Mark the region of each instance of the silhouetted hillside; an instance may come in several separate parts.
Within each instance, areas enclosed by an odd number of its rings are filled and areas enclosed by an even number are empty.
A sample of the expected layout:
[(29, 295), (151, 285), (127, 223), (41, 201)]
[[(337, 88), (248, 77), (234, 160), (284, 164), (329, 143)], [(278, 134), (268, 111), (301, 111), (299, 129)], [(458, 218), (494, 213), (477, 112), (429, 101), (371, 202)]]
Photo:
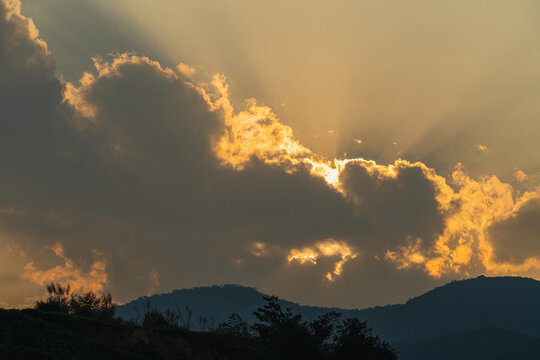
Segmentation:
[(397, 360), (397, 353), (387, 342), (373, 335), (367, 324), (355, 318), (343, 319), (336, 313), (328, 313), (311, 322), (304, 321), (301, 315), (292, 313), (290, 309), (282, 309), (274, 297), (266, 297), (264, 306), (254, 310), (258, 322), (250, 328), (238, 315), (230, 316), (228, 321), (207, 332), (192, 332), (184, 324), (181, 328), (175, 312), (170, 310), (162, 313), (151, 307), (146, 308), (142, 325), (122, 321), (114, 316), (115, 308), (112, 304), (110, 295), (99, 297), (92, 292), (70, 294), (70, 287), (51, 283), (47, 288), (49, 293), (47, 299), (36, 302), (34, 309), (16, 310), (0, 310), (0, 359), (106, 359), (219, 360), (223, 359), (276, 360), (341, 360), (357, 358), (376, 360)]
[(369, 309), (359, 312), (359, 317), (368, 321), (380, 335), (394, 342), (417, 341), (434, 337), (439, 337), (458, 332), (470, 332), (486, 328), (495, 328), (518, 332), (533, 336), (540, 337), (540, 282), (533, 279), (516, 277), (486, 277), (482, 276), (472, 279), (452, 282), (408, 301), (404, 304), (395, 306)]
[[(117, 315), (127, 320), (135, 319), (140, 320), (148, 301), (159, 310), (173, 309), (181, 312), (186, 313), (186, 305), (192, 311), (193, 327), (197, 329), (197, 321), (200, 316), (205, 316), (209, 321), (213, 316), (216, 322), (223, 322), (233, 313), (237, 313), (247, 322), (251, 324), (256, 320), (253, 314), (255, 309), (264, 305), (263, 294), (253, 288), (236, 285), (227, 285), (219, 286), (215, 285), (208, 287), (198, 287), (191, 289), (176, 290), (170, 293), (159, 294), (147, 297), (141, 297), (117, 308)], [(296, 313), (302, 313), (305, 320), (312, 320), (324, 313), (334, 310), (342, 312), (344, 317), (357, 315), (357, 310), (346, 310), (335, 308), (304, 306), (285, 300), (279, 300), (280, 305), (284, 308), (289, 307)]]
[(150, 329), (118, 323), (108, 324), (102, 321), (65, 314), (44, 312), (31, 309), (21, 310), (0, 310), (0, 358), (17, 360), (98, 359), (185, 359), (198, 360), (257, 359), (256, 348), (250, 344), (250, 339), (225, 334), (192, 332), (181, 329)]
[(540, 339), (515, 332), (504, 330), (489, 328), (468, 332), (464, 332), (412, 343), (404, 343), (398, 345), (400, 353), (399, 360), (431, 360), (435, 359), (440, 360), (472, 359), (479, 360), (506, 360), (510, 359), (529, 360), (535, 360), (540, 358)]
[[(482, 277), (452, 282), (409, 300), (404, 304), (383, 306), (361, 310), (348, 310), (303, 306), (285, 301), (281, 302), (282, 306), (291, 307), (294, 312), (302, 313), (307, 320), (332, 310), (340, 311), (347, 317), (357, 317), (368, 322), (375, 332), (396, 346), (399, 351), (403, 347), (403, 358), (419, 358), (421, 349), (447, 344), (457, 351), (462, 350), (467, 353), (475, 343), (479, 348), (492, 342), (494, 353), (502, 353), (504, 346), (519, 347), (524, 351), (536, 351), (540, 334), (540, 282), (533, 279), (516, 277)], [(159, 309), (174, 308), (182, 310), (188, 305), (192, 310), (194, 318), (201, 315), (208, 317), (215, 316), (218, 321), (222, 321), (232, 313), (239, 313), (249, 324), (254, 321), (252, 310), (262, 305), (262, 294), (252, 288), (230, 285), (226, 285), (175, 291), (171, 293), (141, 298), (120, 307), (117, 314), (125, 318), (136, 318), (137, 314), (134, 309), (141, 308), (148, 299)], [(496, 338), (506, 336), (507, 341), (499, 343)], [(469, 357), (460, 355), (461, 359), (477, 359), (473, 355)], [(456, 346), (458, 342), (462, 347)]]

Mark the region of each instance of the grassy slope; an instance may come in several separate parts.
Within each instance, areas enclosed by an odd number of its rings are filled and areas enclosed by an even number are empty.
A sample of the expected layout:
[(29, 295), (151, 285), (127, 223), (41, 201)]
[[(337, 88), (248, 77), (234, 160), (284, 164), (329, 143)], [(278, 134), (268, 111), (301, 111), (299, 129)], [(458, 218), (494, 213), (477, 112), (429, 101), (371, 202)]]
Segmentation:
[(247, 339), (212, 333), (197, 333), (183, 330), (145, 329), (135, 326), (116, 324), (107, 324), (96, 320), (51, 313), (45, 313), (34, 310), (0, 310), (0, 358), (5, 359), (140, 359), (252, 359), (256, 358), (255, 348)]

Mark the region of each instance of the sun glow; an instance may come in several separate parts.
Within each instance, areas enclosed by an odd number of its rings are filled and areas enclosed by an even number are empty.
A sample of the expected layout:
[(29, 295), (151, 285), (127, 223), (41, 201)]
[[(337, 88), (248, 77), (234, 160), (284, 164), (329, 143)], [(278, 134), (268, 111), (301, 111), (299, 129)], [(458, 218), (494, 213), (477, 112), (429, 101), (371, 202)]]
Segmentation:
[[(206, 86), (193, 85), (203, 94), (211, 109), (222, 112), (226, 127), (224, 135), (213, 142), (216, 155), (225, 166), (230, 166), (239, 171), (243, 170), (251, 159), (255, 158), (268, 164), (277, 165), (291, 173), (303, 168), (308, 170), (312, 175), (324, 179), (328, 186), (347, 197), (342, 187), (341, 176), (346, 167), (353, 164), (363, 167), (369, 175), (381, 180), (396, 178), (402, 169), (415, 167), (420, 169), (424, 175), (435, 187), (439, 210), (445, 217), (445, 229), (430, 248), (421, 245), (423, 239), (392, 249), (388, 249), (384, 258), (395, 263), (398, 268), (421, 267), (432, 277), (439, 277), (446, 273), (456, 273), (467, 272), (467, 268), (479, 261), (485, 269), (485, 273), (493, 275), (515, 273), (531, 269), (540, 269), (540, 260), (532, 257), (521, 264), (500, 263), (495, 260), (487, 232), (491, 225), (514, 215), (528, 201), (540, 198), (540, 188), (517, 196), (511, 185), (503, 183), (495, 176), (485, 176), (478, 180), (471, 179), (459, 163), (449, 180), (453, 186), (449, 185), (447, 179), (437, 174), (435, 170), (420, 162), (414, 163), (401, 159), (387, 165), (378, 164), (374, 161), (361, 158), (330, 160), (316, 154), (296, 140), (290, 127), (282, 123), (269, 107), (257, 105), (254, 99), (247, 100), (244, 110), (236, 114), (228, 96), (228, 87), (223, 76), (215, 76), (212, 83), (217, 93), (211, 94)], [(325, 276), (332, 281), (342, 273), (343, 264), (358, 254), (345, 251), (349, 247), (340, 247), (340, 252), (325, 250), (329, 243), (318, 243), (313, 247), (291, 250), (288, 256), (288, 262), (294, 261), (304, 264), (316, 264), (320, 256), (330, 256), (339, 253), (342, 259), (336, 263), (334, 271)]]

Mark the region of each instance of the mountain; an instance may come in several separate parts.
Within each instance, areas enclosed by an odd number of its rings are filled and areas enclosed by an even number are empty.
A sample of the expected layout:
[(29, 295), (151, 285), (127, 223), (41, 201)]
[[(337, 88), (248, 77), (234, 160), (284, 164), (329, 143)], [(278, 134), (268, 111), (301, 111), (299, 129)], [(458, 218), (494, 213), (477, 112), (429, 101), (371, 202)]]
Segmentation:
[[(459, 344), (462, 348), (454, 345), (453, 350), (471, 354), (472, 349), (478, 349), (481, 344), (504, 344), (495, 340), (502, 337), (511, 342), (503, 345), (540, 355), (540, 282), (530, 278), (512, 277), (489, 277), (481, 276), (476, 278), (452, 282), (409, 300), (403, 304), (382, 306), (360, 310), (302, 306), (282, 299), (280, 304), (302, 314), (307, 321), (332, 310), (342, 312), (344, 317), (357, 317), (362, 320), (366, 320), (375, 333), (391, 343), (402, 353), (401, 359), (422, 359), (421, 352), (428, 353), (426, 349), (440, 349), (441, 344)], [(225, 321), (231, 313), (237, 313), (250, 323), (255, 321), (252, 311), (264, 304), (263, 295), (255, 289), (236, 285), (225, 285), (179, 290), (170, 293), (143, 297), (119, 307), (118, 314), (127, 319), (138, 318), (144, 311), (145, 304), (149, 301), (153, 307), (162, 310), (169, 308), (183, 311), (186, 318), (186, 305), (192, 312), (192, 323), (196, 329), (198, 317), (204, 316), (217, 322)], [(497, 346), (489, 347), (498, 354), (502, 354), (501, 350), (497, 351)], [(482, 357), (465, 357), (459, 356), (464, 359), (469, 358), (474, 359)], [(430, 358), (442, 358), (436, 354)], [(529, 358), (525, 355), (516, 358)]]
[(366, 320), (384, 337), (395, 342), (414, 341), (466, 331), (473, 331), (486, 328), (495, 328), (518, 332), (537, 337), (540, 337), (540, 282), (533, 279), (516, 277), (486, 277), (482, 276), (472, 279), (451, 282), (410, 300), (404, 304), (388, 307), (367, 309), (360, 312), (359, 317)]
[[(175, 290), (169, 293), (141, 297), (117, 308), (117, 315), (126, 320), (140, 320), (148, 303), (159, 310), (164, 311), (168, 309), (172, 309), (183, 313), (184, 319), (187, 315), (187, 306), (192, 312), (192, 318), (195, 329), (200, 316), (205, 317), (209, 320), (213, 319), (217, 323), (226, 321), (232, 313), (236, 313), (249, 323), (254, 323), (256, 319), (253, 314), (254, 309), (262, 306), (266, 303), (263, 298), (264, 294), (253, 288), (236, 285), (215, 285), (208, 287), (198, 287), (190, 289)], [(335, 308), (304, 306), (285, 300), (279, 300), (280, 305), (284, 308), (291, 307), (295, 313), (301, 312), (306, 320), (313, 319), (320, 315), (333, 310), (341, 312), (348, 316), (356, 316), (358, 310), (347, 310)]]
[(540, 358), (540, 339), (517, 332), (491, 328), (484, 328), (484, 329), (468, 332), (462, 332), (411, 343), (393, 344), (399, 351), (399, 360), (453, 360), (458, 359), (462, 360), (466, 359), (483, 360), (536, 360)]

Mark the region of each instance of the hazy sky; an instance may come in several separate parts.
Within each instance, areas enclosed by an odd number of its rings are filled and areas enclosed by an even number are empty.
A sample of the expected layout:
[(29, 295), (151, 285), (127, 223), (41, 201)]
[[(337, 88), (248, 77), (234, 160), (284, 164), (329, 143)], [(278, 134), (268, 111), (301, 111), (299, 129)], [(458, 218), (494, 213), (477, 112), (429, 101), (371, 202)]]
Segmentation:
[(70, 282), (80, 289), (110, 290), (118, 301), (178, 288), (219, 283), (240, 283), (302, 303), (356, 307), (399, 302), (452, 279), (480, 275), (510, 274), (540, 277), (540, 42), (540, 4), (536, 1), (423, 1), (141, 0), (23, 0), (21, 14), (18, 0), (0, 0), (0, 272), (0, 299), (7, 307), (32, 303), (48, 281)]

